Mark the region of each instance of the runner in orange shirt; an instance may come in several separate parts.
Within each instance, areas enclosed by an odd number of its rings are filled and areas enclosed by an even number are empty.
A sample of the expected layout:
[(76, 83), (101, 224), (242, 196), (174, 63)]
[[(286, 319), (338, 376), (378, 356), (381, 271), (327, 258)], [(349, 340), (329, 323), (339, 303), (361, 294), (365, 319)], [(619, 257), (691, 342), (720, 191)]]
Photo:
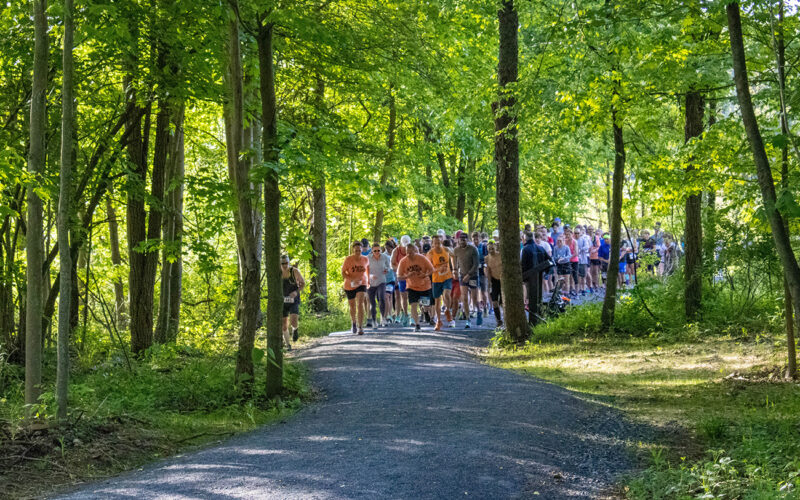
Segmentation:
[(432, 263), (424, 256), (418, 253), (418, 249), (414, 243), (411, 243), (406, 246), (407, 252), (407, 256), (400, 261), (397, 274), (399, 279), (406, 280), (406, 287), (408, 295), (408, 300), (415, 325), (415, 332), (421, 331), (420, 320), (420, 316), (418, 306), (421, 302), (423, 307), (431, 306), (431, 281), (430, 277), (434, 271)]
[(367, 257), (362, 255), (362, 243), (356, 239), (351, 246), (351, 254), (345, 260), (342, 267), (342, 273), (344, 280), (344, 289), (348, 299), (349, 309), (352, 325), (352, 332), (360, 335), (364, 335), (363, 326), (365, 314), (365, 294), (369, 283), (368, 278), (368, 273), (369, 261)]
[(453, 279), (453, 275), (450, 266), (450, 261), (452, 257), (452, 251), (442, 245), (442, 237), (438, 234), (433, 236), (432, 243), (432, 249), (428, 252), (427, 257), (431, 262), (434, 267), (434, 271), (432, 275), (432, 295), (435, 302), (435, 308), (437, 319), (435, 330), (441, 330), (443, 322), (442, 317), (441, 305), (443, 296), (446, 310), (446, 319), (449, 325), (452, 320), (451, 303), (451, 292)]

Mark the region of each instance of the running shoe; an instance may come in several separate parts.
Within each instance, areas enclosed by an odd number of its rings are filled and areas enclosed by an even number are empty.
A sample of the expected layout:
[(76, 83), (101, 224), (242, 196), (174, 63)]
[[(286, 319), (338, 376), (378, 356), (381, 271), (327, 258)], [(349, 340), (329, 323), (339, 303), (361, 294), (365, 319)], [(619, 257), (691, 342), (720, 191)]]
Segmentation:
[(478, 310), (477, 315), (476, 324), (477, 326), (481, 326), (483, 323), (483, 318), (482, 311)]
[(368, 319), (366, 322), (366, 327), (368, 328), (372, 327), (373, 323), (371, 319)]
[(357, 334), (360, 335), (364, 335), (364, 331), (363, 328), (359, 328)]
[(464, 327), (466, 329), (470, 329), (470, 321), (467, 321)]
[(451, 319), (448, 326), (451, 328), (455, 328), (456, 326), (456, 321)]
[(358, 332), (358, 328), (356, 324), (357, 323), (352, 323), (352, 333), (355, 334)]
[(292, 336), (294, 342), (298, 341), (299, 335), (298, 329), (294, 329), (293, 331), (293, 335)]
[(418, 324), (416, 324), (414, 330), (416, 332), (420, 332), (421, 330), (421, 326)]

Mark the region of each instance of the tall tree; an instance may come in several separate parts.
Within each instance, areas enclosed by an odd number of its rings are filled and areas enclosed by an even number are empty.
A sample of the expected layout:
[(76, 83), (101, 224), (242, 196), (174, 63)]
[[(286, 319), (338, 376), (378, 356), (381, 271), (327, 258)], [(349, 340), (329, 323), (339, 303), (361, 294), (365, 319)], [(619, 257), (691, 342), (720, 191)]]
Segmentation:
[[(320, 166), (312, 185), (312, 219), (310, 244), (311, 242), (311, 256), (310, 263), (312, 271), (310, 282), (310, 306), (317, 312), (328, 312), (327, 271), (327, 216), (326, 173), (324, 168)], [(316, 81), (315, 95), (316, 115), (317, 126), (321, 125), (320, 118), (324, 110), (325, 80), (318, 75)]]
[(498, 12), (499, 26), (499, 42), (498, 75), (499, 91), (498, 100), (494, 107), (495, 121), (495, 155), (497, 187), (497, 218), (500, 235), (500, 245), (501, 259), (504, 264), (501, 282), (505, 305), (505, 323), (509, 337), (519, 342), (528, 337), (529, 329), (525, 314), (519, 253), (519, 148), (517, 136), (516, 101), (512, 88), (518, 77), (518, 16), (513, 0), (503, 0)]
[[(601, 315), (601, 322), (604, 328), (611, 328), (614, 323), (620, 257), (621, 239), (622, 205), (625, 162), (626, 162), (625, 147), (622, 125), (622, 118), (618, 112), (616, 104), (612, 104), (612, 127), (615, 157), (612, 183), (610, 221), (611, 242), (610, 255), (607, 274), (606, 290)], [(612, 103), (619, 102), (619, 82), (615, 80), (613, 94)]]
[(33, 182), (27, 190), (26, 273), (26, 301), (25, 322), (26, 326), (25, 359), (25, 403), (31, 405), (36, 404), (41, 391), (42, 369), (42, 325), (44, 282), (42, 273), (44, 259), (42, 201), (36, 188), (40, 177), (44, 172), (46, 157), (46, 99), (48, 75), (48, 28), (46, 14), (47, 5), (46, 0), (33, 0), (34, 33), (33, 76), (30, 111), (30, 121), (28, 169)]
[(280, 149), (277, 125), (277, 102), (275, 90), (275, 76), (273, 42), (275, 23), (267, 19), (270, 13), (258, 19), (256, 37), (258, 48), (261, 105), (263, 161), (267, 167), (264, 182), (264, 260), (266, 268), (267, 286), (267, 315), (266, 322), (268, 353), (265, 393), (268, 398), (279, 395), (283, 388), (282, 317), (283, 297), (280, 263), (281, 246), (280, 237), (280, 204), (281, 196), (279, 182), (279, 155)]
[(161, 343), (176, 341), (179, 326), (182, 277), (182, 253), (184, 161), (184, 133), (183, 126), (185, 106), (181, 104), (176, 106), (172, 120), (170, 146), (165, 173), (164, 213), (162, 223), (162, 237), (164, 250), (162, 255), (158, 318), (154, 335), (155, 341)]
[(73, 12), (73, 0), (64, 0), (64, 15), (62, 99), (60, 178), (57, 224), (57, 234), (59, 247), (64, 249), (59, 255), (60, 279), (57, 354), (57, 373), (56, 390), (57, 418), (63, 422), (67, 417), (69, 365), (70, 312), (72, 263), (69, 248), (69, 229), (71, 197), (71, 176), (74, 145), (73, 60), (73, 41), (74, 35)]
[[(225, 110), (229, 176), (234, 197), (234, 215), (240, 272), (240, 287), (241, 297), (239, 315), (239, 336), (235, 375), (237, 381), (248, 394), (251, 390), (254, 375), (253, 360), (253, 351), (256, 331), (261, 324), (260, 291), (260, 263), (257, 238), (258, 231), (255, 214), (253, 207), (255, 191), (250, 178), (250, 162), (243, 154), (244, 137), (243, 76), (239, 21), (236, 15), (231, 15), (228, 26), (226, 79), (227, 83), (227, 94)], [(234, 1), (231, 4), (234, 13), (238, 12), (238, 3)]]
[[(685, 225), (685, 263), (684, 267), (685, 277), (685, 312), (687, 321), (695, 321), (701, 308), (702, 297), (702, 191), (692, 193), (686, 198), (685, 209), (686, 220)], [(685, 142), (689, 143), (693, 139), (701, 136), (703, 129), (704, 101), (703, 96), (700, 92), (693, 90), (686, 93), (685, 102)], [(690, 177), (696, 169), (694, 162), (690, 161), (686, 168), (686, 176)]]
[[(739, 5), (736, 1), (726, 7), (737, 95), (743, 123), (754, 160), (759, 187), (762, 195), (763, 207), (770, 225), (775, 246), (777, 250), (795, 310), (800, 310), (800, 267), (794, 254), (784, 220), (776, 205), (777, 199), (774, 181), (753, 107), (748, 78)], [(794, 345), (788, 347), (793, 354)]]

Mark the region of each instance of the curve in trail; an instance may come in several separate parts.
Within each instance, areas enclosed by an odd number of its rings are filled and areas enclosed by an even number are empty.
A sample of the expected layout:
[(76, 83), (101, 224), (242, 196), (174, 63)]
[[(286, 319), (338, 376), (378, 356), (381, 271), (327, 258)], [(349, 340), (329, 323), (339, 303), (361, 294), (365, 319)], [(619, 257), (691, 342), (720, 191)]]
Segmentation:
[(282, 425), (274, 425), (230, 439), (223, 444), (176, 458), (76, 491), (62, 498), (223, 498), (335, 499), (356, 498), (592, 498), (603, 495), (632, 464), (623, 442), (631, 431), (619, 415), (608, 408), (583, 401), (568, 391), (543, 382), (482, 364), (471, 355), (473, 348), (485, 345), (492, 331), (478, 329), (412, 332), (408, 329), (391, 329), (360, 336), (329, 336), (296, 356), (311, 367), (313, 380), (324, 396)]

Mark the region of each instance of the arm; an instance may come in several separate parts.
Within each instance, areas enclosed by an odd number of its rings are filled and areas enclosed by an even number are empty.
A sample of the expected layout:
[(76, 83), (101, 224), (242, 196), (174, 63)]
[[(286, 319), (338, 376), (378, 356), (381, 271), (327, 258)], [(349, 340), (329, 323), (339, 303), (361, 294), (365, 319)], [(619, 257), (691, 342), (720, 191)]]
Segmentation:
[(298, 286), (298, 291), (302, 291), (302, 290), (305, 286), (305, 281), (302, 275), (297, 268), (294, 268), (293, 271), (295, 274), (295, 279)]

